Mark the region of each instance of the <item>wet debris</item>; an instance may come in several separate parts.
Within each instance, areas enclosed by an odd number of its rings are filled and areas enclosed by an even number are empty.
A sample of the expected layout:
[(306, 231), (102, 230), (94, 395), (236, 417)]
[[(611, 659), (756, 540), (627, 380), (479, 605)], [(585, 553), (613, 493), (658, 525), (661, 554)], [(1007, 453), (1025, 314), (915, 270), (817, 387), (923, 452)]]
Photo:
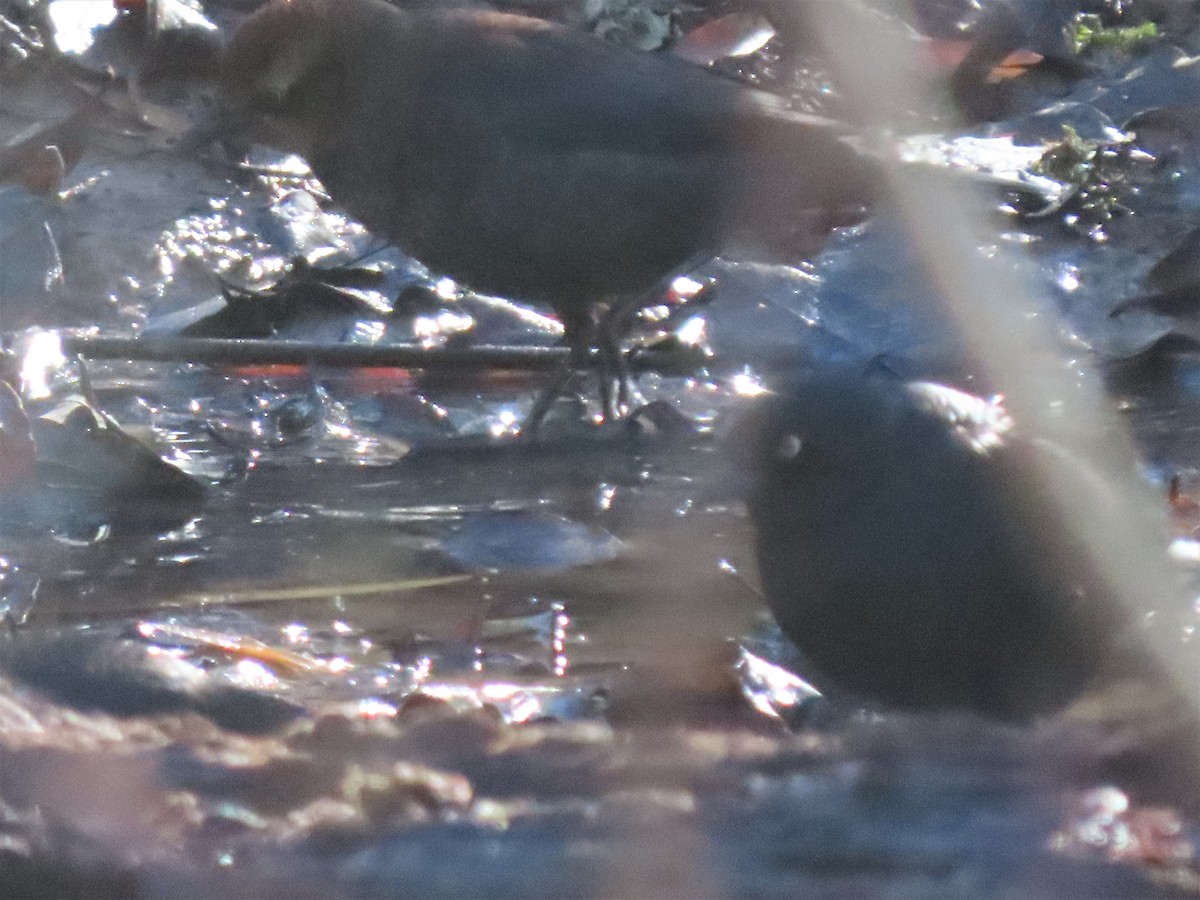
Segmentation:
[(720, 6), (707, 10), (701, 5), (651, 0), (584, 0), (579, 14), (584, 28), (602, 38), (643, 52), (665, 50), (699, 66), (710, 66), (721, 61), (750, 57), (760, 52), (776, 35), (776, 28), (759, 11), (738, 9), (724, 12)]
[(1185, 338), (1197, 338), (1190, 326), (1200, 313), (1200, 229), (1195, 229), (1187, 234), (1181, 243), (1165, 256), (1158, 260), (1147, 274), (1144, 282), (1148, 291), (1120, 301), (1109, 312), (1110, 318), (1117, 318), (1139, 310), (1146, 310), (1174, 320), (1174, 328)]
[(915, 135), (900, 141), (895, 151), (900, 159), (913, 165), (914, 174), (948, 170), (948, 177), (980, 184), (1000, 197), (999, 209), (1007, 214), (1017, 213), (1026, 216), (1050, 215), (1065, 205), (1072, 195), (1073, 186), (1038, 170), (1037, 164), (1047, 151), (1044, 146), (1018, 141), (1012, 133), (992, 137), (972, 135), (947, 136), (939, 135)]
[(125, 432), (115, 420), (80, 397), (68, 397), (31, 421), (31, 432), (38, 455), (39, 478), (45, 485), (80, 489), (114, 500), (121, 497), (124, 502), (157, 499), (199, 500), (205, 493), (204, 485), (163, 460), (158, 454)]
[(711, 65), (719, 61), (750, 56), (762, 50), (776, 35), (775, 27), (760, 14), (750, 11), (730, 13), (703, 23), (679, 37), (671, 46), (671, 52), (698, 65)]
[(443, 551), (456, 561), (471, 568), (498, 571), (523, 570), (559, 570), (608, 562), (620, 555), (622, 545), (618, 539), (602, 529), (572, 521), (562, 516), (528, 511), (510, 511), (468, 517), (442, 545)]
[(222, 281), (221, 294), (226, 306), (184, 326), (179, 333), (187, 337), (224, 338), (267, 338), (320, 318), (358, 317), (379, 320), (391, 311), (379, 292), (388, 283), (385, 275), (377, 270), (357, 268), (318, 269), (299, 257), (279, 280), (265, 288), (252, 290)]
[[(236, 733), (259, 734), (277, 730), (301, 714), (303, 709), (284, 697), (240, 685), (230, 676), (238, 676), (238, 669), (218, 668), (211, 673), (198, 661), (164, 651), (162, 641), (148, 640), (150, 636), (120, 628), (84, 627), (59, 631), (20, 632), (6, 639), (0, 649), (0, 664), (7, 674), (58, 702), (83, 711), (97, 710), (125, 717), (155, 716), (193, 711), (205, 716), (220, 727)], [(231, 652), (228, 647), (209, 640), (206, 646), (226, 656)]]
[(1105, 375), (1110, 384), (1118, 388), (1145, 391), (1153, 387), (1173, 383), (1188, 372), (1188, 360), (1193, 359), (1200, 353), (1200, 339), (1181, 333), (1168, 323), (1151, 331), (1148, 339), (1135, 343), (1128, 352), (1116, 355), (1105, 361)]
[[(1128, 177), (1129, 141), (1123, 138), (1114, 142), (1095, 142), (1084, 140), (1071, 126), (1063, 126), (1062, 140), (1049, 146), (1031, 169), (1036, 174), (1046, 176), (1066, 185), (1068, 190), (1062, 201), (1054, 211), (1068, 228), (1096, 242), (1108, 240), (1108, 229), (1115, 217), (1129, 212), (1121, 200), (1130, 189)], [(1047, 215), (1048, 211), (1040, 210), (1036, 215)]]
[(820, 706), (823, 695), (820, 691), (793, 671), (794, 666), (788, 667), (781, 665), (743, 645), (739, 645), (734, 669), (746, 700), (756, 711), (767, 717), (795, 724), (805, 721), (811, 714), (812, 709)]
[(1195, 830), (1176, 811), (1163, 807), (1138, 806), (1131, 803), (1127, 794), (1114, 786), (1101, 786), (1078, 795), (1066, 822), (1051, 835), (1047, 845), (1055, 852), (1077, 857), (1099, 857), (1111, 863), (1136, 866), (1147, 871), (1152, 881), (1160, 886), (1180, 888), (1190, 894), (1200, 891), (1200, 865), (1197, 861)]
[(999, 121), (1015, 111), (1016, 101), (1012, 86), (997, 78), (997, 71), (1013, 53), (1023, 52), (1037, 54), (1027, 61), (1033, 66), (1046, 57), (1061, 59), (1071, 56), (1061, 38), (1065, 26), (1060, 5), (1047, 3), (1043, 4), (993, 2), (980, 4), (972, 15), (960, 25), (962, 33), (970, 42), (966, 52), (949, 77), (948, 82), (950, 93), (958, 108), (969, 121)]
[(161, 598), (164, 606), (191, 606), (214, 607), (222, 605), (241, 607), (256, 604), (264, 604), (311, 599), (345, 598), (367, 595), (389, 595), (440, 587), (471, 580), (473, 576), (453, 574), (423, 578), (411, 578), (382, 582), (345, 582), (280, 586), (214, 585), (205, 591)]
[(28, 413), (13, 388), (0, 381), (0, 492), (4, 499), (0, 520), (4, 528), (65, 529), (69, 532), (88, 531), (91, 523), (106, 533), (111, 529), (166, 529), (190, 517), (206, 494), (206, 486), (163, 459), (156, 451), (127, 433), (112, 418), (78, 395), (63, 396), (58, 402), (38, 402), (38, 414)]
[(33, 194), (57, 194), (63, 186), (64, 179), (76, 166), (88, 146), (92, 124), (98, 114), (98, 107), (89, 104), (62, 120), (33, 126), (25, 133), (17, 135), (0, 149), (0, 184), (20, 184)]
[(1161, 293), (1181, 293), (1187, 291), (1200, 294), (1200, 228), (1191, 230), (1176, 247), (1155, 263), (1147, 274), (1145, 281), (1147, 286)]
[(380, 643), (349, 622), (337, 621), (323, 629), (313, 621), (272, 626), (237, 609), (212, 608), (197, 613), (195, 603), (177, 614), (94, 625), (12, 632), (0, 640), (0, 670), (58, 704), (81, 711), (98, 711), (124, 718), (200, 714), (220, 728), (239, 734), (275, 734), (297, 722), (342, 718), (349, 729), (356, 723), (429, 721), (431, 715), (445, 719), (466, 711), (485, 712), (497, 723), (594, 720), (603, 709), (602, 695), (610, 674), (602, 667), (570, 674), (568, 661), (579, 639), (562, 604), (531, 599), (522, 605), (495, 605), (485, 618), (466, 623), (461, 635), (437, 639), (415, 636), (409, 642)]
[(1137, 147), (1149, 153), (1164, 167), (1180, 160), (1190, 160), (1196, 156), (1196, 141), (1200, 136), (1200, 109), (1191, 105), (1181, 106), (1157, 106), (1143, 110), (1127, 120), (1121, 130), (1130, 135)]
[(654, 5), (643, 0), (585, 0), (583, 15), (588, 27), (601, 38), (638, 50), (647, 51), (658, 49), (666, 43), (672, 31), (672, 3)]
[(697, 424), (666, 400), (655, 400), (634, 409), (629, 416), (628, 423), (629, 429), (636, 434), (652, 437), (658, 436), (676, 439), (696, 436), (700, 433)]

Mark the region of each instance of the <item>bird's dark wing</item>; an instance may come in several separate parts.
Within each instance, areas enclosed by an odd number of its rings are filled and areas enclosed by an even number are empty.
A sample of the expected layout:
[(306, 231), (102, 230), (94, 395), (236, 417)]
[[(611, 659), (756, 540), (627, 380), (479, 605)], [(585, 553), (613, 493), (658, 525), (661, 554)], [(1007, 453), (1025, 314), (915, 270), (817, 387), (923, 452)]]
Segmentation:
[(666, 54), (636, 53), (587, 35), (534, 20), (496, 14), (457, 14), (434, 16), (414, 26), (428, 34), (441, 31), (445, 46), (459, 49), (446, 54), (420, 87), (421, 108), (436, 119), (424, 118), (423, 126), (474, 139), (497, 135), (541, 151), (601, 151), (672, 155), (719, 152), (738, 142), (762, 140), (765, 132), (785, 131), (801, 152), (810, 146), (814, 151), (851, 152), (839, 139), (846, 131), (837, 121), (792, 112), (774, 95), (736, 84)]

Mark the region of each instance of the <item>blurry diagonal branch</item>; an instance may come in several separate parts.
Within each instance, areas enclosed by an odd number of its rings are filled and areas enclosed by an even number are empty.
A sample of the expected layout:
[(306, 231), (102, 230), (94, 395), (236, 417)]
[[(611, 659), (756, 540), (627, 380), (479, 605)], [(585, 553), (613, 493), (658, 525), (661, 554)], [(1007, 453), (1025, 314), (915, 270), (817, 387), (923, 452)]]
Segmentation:
[[(1147, 641), (1194, 709), (1200, 704), (1194, 685), (1200, 684), (1196, 655), (1184, 652), (1178, 617), (1169, 605), (1178, 588), (1166, 561), (1167, 529), (1165, 504), (1136, 473), (1133, 443), (1123, 423), (1118, 420), (1090, 361), (1067, 352), (1062, 322), (1050, 298), (1038, 293), (1031, 270), (985, 222), (984, 205), (966, 186), (945, 175), (894, 162), (889, 167), (889, 184), (898, 213), (947, 314), (952, 318), (991, 383), (1004, 393), (1009, 410), (1025, 432), (1063, 447), (1081, 468), (1093, 470), (1100, 478), (1074, 480), (1071, 485), (1053, 477), (1050, 461), (1043, 458), (1039, 476), (1047, 493), (1087, 547), (1114, 594), (1124, 601), (1133, 623), (1162, 626), (1144, 629)], [(902, 75), (920, 70), (911, 45), (882, 24), (887, 20), (842, 3), (817, 3), (815, 19), (851, 104), (877, 129), (876, 139), (886, 146), (889, 127), (903, 111), (920, 107), (917, 86)]]

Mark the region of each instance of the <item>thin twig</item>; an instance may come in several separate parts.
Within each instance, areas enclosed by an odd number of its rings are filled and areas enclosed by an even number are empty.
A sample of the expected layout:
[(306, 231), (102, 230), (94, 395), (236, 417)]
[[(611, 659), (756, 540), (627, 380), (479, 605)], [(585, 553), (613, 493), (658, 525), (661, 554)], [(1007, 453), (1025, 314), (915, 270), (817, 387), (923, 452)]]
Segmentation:
[(386, 582), (346, 583), (273, 588), (232, 588), (227, 590), (213, 589), (208, 591), (176, 595), (165, 599), (158, 606), (189, 606), (251, 604), (321, 599), (339, 596), (357, 596), (394, 593), (430, 589), (469, 581), (476, 576), (465, 573), (422, 578), (404, 579)]
[[(377, 367), (464, 371), (475, 370), (510, 370), (538, 372), (558, 370), (566, 364), (570, 355), (569, 348), (556, 346), (477, 345), (465, 348), (432, 348), (414, 344), (369, 345), (314, 343), (298, 341), (163, 337), (116, 337), (63, 335), (63, 351), (90, 359), (184, 362), (237, 366), (285, 365), (311, 365), (333, 367)], [(630, 360), (631, 367), (638, 370), (678, 372), (686, 367), (679, 350), (650, 350), (642, 350)], [(698, 358), (690, 368), (697, 368), (703, 363)]]

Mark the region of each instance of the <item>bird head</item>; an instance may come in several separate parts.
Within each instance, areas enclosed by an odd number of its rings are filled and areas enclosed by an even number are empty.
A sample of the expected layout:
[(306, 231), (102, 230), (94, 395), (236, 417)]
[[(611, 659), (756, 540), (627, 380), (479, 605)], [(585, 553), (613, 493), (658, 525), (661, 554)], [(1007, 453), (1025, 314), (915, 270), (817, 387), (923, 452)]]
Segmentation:
[(805, 507), (823, 508), (826, 501), (850, 504), (868, 498), (892, 498), (899, 504), (911, 495), (919, 495), (922, 481), (950, 477), (969, 478), (987, 456), (1004, 451), (1011, 443), (1013, 424), (998, 398), (981, 398), (938, 384), (923, 382), (906, 383), (890, 377), (868, 377), (854, 371), (834, 371), (788, 380), (762, 399), (745, 424), (742, 455), (756, 486), (749, 492), (752, 506), (762, 513), (788, 519), (804, 514)]
[(238, 30), (223, 54), (219, 79), (222, 113), (230, 130), (280, 149), (305, 154), (320, 125), (319, 110), (337, 107), (322, 100), (337, 93), (344, 70), (337, 60), (337, 33), (345, 25), (329, 21), (336, 4), (310, 0), (275, 0), (246, 20)]

